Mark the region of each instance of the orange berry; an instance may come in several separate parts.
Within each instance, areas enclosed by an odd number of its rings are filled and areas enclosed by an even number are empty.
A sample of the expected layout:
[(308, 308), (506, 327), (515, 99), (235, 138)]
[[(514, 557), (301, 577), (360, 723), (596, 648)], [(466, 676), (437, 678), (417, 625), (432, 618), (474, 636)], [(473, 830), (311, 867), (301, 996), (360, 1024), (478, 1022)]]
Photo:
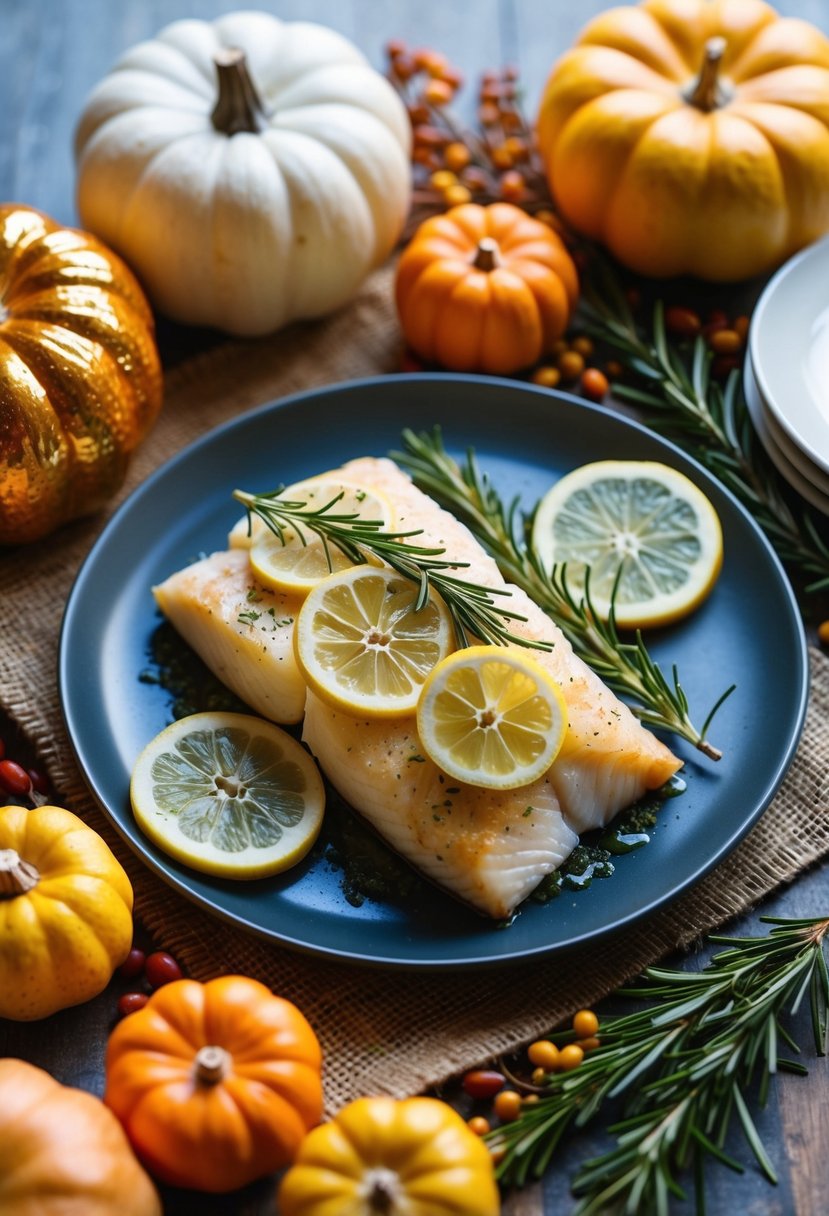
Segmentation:
[(665, 311), (665, 325), (669, 333), (682, 338), (690, 338), (699, 334), (702, 328), (702, 323), (698, 313), (688, 308), (677, 306), (670, 306)]
[(484, 1116), (476, 1115), (467, 1120), (467, 1126), (475, 1135), (482, 1136), (486, 1135), (491, 1129), (489, 1121)]
[(520, 113), (515, 109), (502, 106), (500, 113), (501, 124), (505, 131), (510, 130), (515, 131), (522, 127), (522, 121)]
[(714, 352), (721, 355), (733, 355), (740, 351), (743, 345), (743, 339), (736, 330), (724, 328), (718, 330), (712, 334), (709, 340), (709, 345)]
[(453, 91), (456, 91), (462, 87), (464, 80), (462, 73), (457, 69), (447, 64), (438, 74), (439, 79), (444, 81), (452, 87)]
[(413, 126), (428, 124), (430, 112), (426, 105), (421, 102), (412, 104), (407, 107), (410, 120)]
[(493, 148), (490, 154), (493, 165), (500, 170), (506, 170), (512, 168), (514, 159), (504, 143)]
[(419, 147), (440, 148), (445, 147), (450, 140), (446, 133), (437, 127), (427, 124), (419, 124), (413, 128), (413, 137), (415, 148)]
[(385, 52), (388, 58), (392, 60), (407, 52), (407, 46), (402, 40), (394, 39), (387, 42)]
[(585, 370), (582, 376), (581, 387), (585, 396), (592, 401), (601, 402), (609, 390), (609, 381), (603, 372), (596, 368), (590, 367)]
[(739, 315), (734, 321), (732, 327), (734, 331), (738, 333), (743, 340), (745, 340), (747, 336), (750, 324), (750, 318), (746, 315)]
[(588, 358), (594, 353), (594, 344), (590, 337), (582, 335), (573, 339), (571, 343), (571, 349)]
[(455, 206), (462, 205), (471, 201), (472, 195), (470, 190), (464, 185), (458, 183), (446, 187), (443, 192), (443, 200), (450, 206)]
[(399, 79), (403, 81), (409, 80), (415, 73), (417, 69), (411, 56), (405, 53), (400, 53), (392, 59), (391, 68), (392, 73)]
[(530, 1044), (527, 1051), (528, 1058), (532, 1064), (540, 1067), (549, 1072), (554, 1070), (558, 1062), (559, 1050), (555, 1044), (548, 1040), (539, 1040)]
[(514, 1121), (520, 1113), (522, 1104), (521, 1094), (513, 1090), (503, 1090), (493, 1099), (493, 1110), (497, 1118), (502, 1122)]
[(576, 351), (572, 350), (567, 350), (560, 357), (558, 361), (558, 367), (561, 373), (563, 379), (571, 381), (576, 380), (583, 374), (585, 363), (583, 356)]
[(531, 1079), (533, 1084), (540, 1086), (546, 1082), (548, 1074), (546, 1070), (542, 1067), (536, 1067), (531, 1074)]
[(471, 152), (465, 144), (459, 141), (454, 141), (446, 146), (444, 153), (444, 159), (448, 169), (454, 172), (458, 172), (466, 167), (470, 163), (471, 157)]
[(434, 149), (423, 146), (415, 145), (412, 151), (412, 162), (423, 165), (430, 169), (436, 170), (440, 168), (440, 158), (438, 154)]
[(572, 1027), (574, 1031), (579, 1039), (586, 1039), (596, 1035), (599, 1027), (599, 1020), (596, 1014), (592, 1010), (582, 1009), (575, 1014), (572, 1021)]
[(515, 136), (510, 136), (504, 142), (503, 147), (508, 151), (514, 162), (520, 162), (528, 159), (529, 155), (529, 148), (525, 139)]
[(529, 1093), (522, 1098), (522, 1105), (533, 1105), (539, 1102), (540, 1096), (534, 1093)]
[(436, 107), (440, 107), (449, 103), (454, 95), (454, 91), (448, 83), (441, 79), (431, 78), (424, 89), (423, 95), (428, 104)]
[(600, 1046), (600, 1038), (596, 1036), (590, 1036), (592, 1037), (582, 1039), (579, 1041), (579, 1045), (585, 1052), (594, 1050)]
[(825, 620), (818, 625), (817, 634), (819, 641), (824, 645), (829, 645), (829, 620)]
[(582, 1063), (584, 1056), (583, 1048), (579, 1044), (572, 1043), (566, 1045), (560, 1050), (557, 1068), (561, 1071), (570, 1071), (577, 1067)]
[(538, 368), (533, 373), (531, 379), (534, 384), (547, 388), (556, 388), (561, 379), (561, 374), (557, 367), (544, 365)]
[(420, 47), (412, 51), (412, 58), (414, 63), (418, 70), (426, 70), (430, 62), (435, 59), (438, 53), (426, 47)]
[(623, 365), (619, 362), (615, 360), (610, 360), (605, 364), (605, 369), (608, 376), (614, 379), (621, 377), (623, 375), (624, 369)]
[(500, 183), (500, 191), (501, 197), (507, 200), (516, 202), (521, 200), (525, 195), (526, 185), (523, 177), (519, 171), (512, 169), (506, 172), (501, 176)]
[(455, 174), (446, 169), (436, 170), (431, 176), (429, 180), (432, 187), (438, 191), (442, 191), (453, 185), (457, 184), (457, 178)]
[(499, 111), (497, 105), (490, 102), (485, 102), (479, 106), (478, 117), (482, 125), (487, 126), (491, 126), (495, 124), (499, 121)]

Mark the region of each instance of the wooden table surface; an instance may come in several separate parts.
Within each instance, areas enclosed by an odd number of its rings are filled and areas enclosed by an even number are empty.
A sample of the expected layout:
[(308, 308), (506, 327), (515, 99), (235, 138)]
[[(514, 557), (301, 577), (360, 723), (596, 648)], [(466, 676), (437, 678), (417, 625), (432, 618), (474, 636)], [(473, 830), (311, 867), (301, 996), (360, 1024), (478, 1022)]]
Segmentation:
[[(120, 53), (176, 17), (191, 16), (210, 18), (243, 5), (221, 0), (0, 0), (0, 111), (4, 119), (0, 150), (0, 200), (34, 204), (64, 223), (76, 223), (71, 135), (86, 95)], [(315, 20), (334, 27), (358, 43), (376, 66), (382, 67), (384, 41), (393, 37), (445, 52), (472, 83), (483, 69), (516, 62), (520, 67), (528, 113), (532, 113), (548, 69), (589, 17), (608, 5), (601, 0), (569, 4), (540, 0), (285, 0), (260, 0), (259, 5), (284, 18)], [(808, 1080), (784, 1075), (773, 1088), (768, 1107), (756, 1117), (781, 1181), (773, 1188), (761, 1176), (738, 1138), (729, 1150), (747, 1165), (743, 1176), (713, 1165), (709, 1170), (708, 1213), (719, 1216), (738, 1210), (753, 1216), (819, 1216), (829, 1210), (829, 1136), (826, 1129), (827, 1061), (811, 1061)], [(101, 1093), (103, 1052), (119, 988), (116, 984), (94, 1001), (38, 1024), (22, 1025), (0, 1021), (0, 1056), (20, 1056), (48, 1069), (61, 1081)], [(580, 1161), (598, 1151), (603, 1140), (594, 1132), (568, 1148), (540, 1184), (505, 1198), (504, 1216), (552, 1215), (573, 1210), (568, 1181)], [(793, 885), (772, 895), (733, 928), (742, 933), (761, 933), (760, 914), (787, 916), (829, 915), (829, 861), (800, 876)], [(240, 1194), (217, 1198), (166, 1192), (167, 1212), (275, 1214), (273, 1180), (266, 1180)], [(166, 364), (178, 362), (206, 339), (162, 322), (160, 336)], [(829, 33), (829, 0), (786, 0), (777, 7), (810, 20)], [(675, 1205), (678, 1214), (694, 1210), (691, 1203)], [(10, 725), (0, 720), (0, 735), (10, 736)]]

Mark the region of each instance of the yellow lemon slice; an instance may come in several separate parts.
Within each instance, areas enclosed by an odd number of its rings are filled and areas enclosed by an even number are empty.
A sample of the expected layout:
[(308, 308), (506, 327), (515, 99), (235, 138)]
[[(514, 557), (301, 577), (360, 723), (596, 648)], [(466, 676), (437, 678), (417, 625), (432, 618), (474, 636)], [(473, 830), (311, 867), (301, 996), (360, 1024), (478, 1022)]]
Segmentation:
[(352, 715), (375, 717), (399, 717), (414, 714), (420, 690), (430, 671), (454, 648), (454, 633), (449, 613), (442, 600), (433, 595), (420, 610), (414, 611), (420, 587), (389, 569), (361, 565), (331, 575), (311, 590), (298, 615), (294, 636), (295, 652), (299, 666), (310, 687), (331, 705)]
[(532, 540), (545, 567), (566, 563), (567, 586), (576, 594), (583, 592), (588, 567), (590, 597), (597, 615), (607, 619), (615, 580), (620, 574), (614, 609), (618, 625), (633, 628), (668, 624), (690, 613), (711, 592), (722, 565), (723, 547), (720, 521), (710, 501), (685, 475), (659, 462), (603, 461), (584, 465), (560, 479), (540, 501), (533, 523)]
[[(265, 586), (278, 591), (304, 594), (329, 574), (347, 568), (352, 564), (347, 556), (332, 543), (324, 544), (323, 540), (307, 527), (286, 527), (281, 539), (258, 517), (253, 517), (249, 533), (246, 517), (239, 521), (229, 535), (230, 547), (249, 546), (251, 567), (256, 578)], [(319, 509), (338, 499), (330, 509), (332, 515), (357, 515), (364, 520), (379, 521), (384, 532), (392, 527), (393, 507), (380, 493), (347, 483), (334, 476), (321, 476), (289, 487), (278, 496), (282, 499), (305, 503), (307, 509)]]
[(158, 734), (141, 752), (131, 776), (130, 797), (135, 818), (142, 830), (161, 850), (196, 870), (233, 879), (256, 879), (282, 871), (300, 861), (312, 846), (321, 828), (325, 799), (324, 786), (313, 759), (297, 741), (274, 724), (249, 715), (226, 712), (206, 712), (183, 717)]
[(543, 668), (523, 650), (481, 645), (456, 651), (436, 666), (425, 683), (417, 707), (417, 727), (422, 746), (433, 762), (449, 775), (470, 785), (506, 790), (533, 783), (547, 771), (560, 750), (567, 728), (567, 707), (560, 689)]

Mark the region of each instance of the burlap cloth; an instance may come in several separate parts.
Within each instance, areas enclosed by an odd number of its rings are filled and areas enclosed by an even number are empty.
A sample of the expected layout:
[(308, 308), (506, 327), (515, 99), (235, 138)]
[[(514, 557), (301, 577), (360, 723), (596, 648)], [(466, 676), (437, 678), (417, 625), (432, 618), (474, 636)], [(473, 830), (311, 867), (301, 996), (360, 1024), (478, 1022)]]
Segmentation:
[[(532, 1039), (581, 1006), (589, 1005), (653, 960), (735, 915), (829, 850), (829, 661), (812, 651), (812, 687), (807, 721), (798, 754), (776, 800), (748, 837), (717, 870), (688, 894), (627, 933), (575, 955), (492, 972), (407, 974), (322, 962), (284, 950), (221, 924), (166, 887), (125, 847), (92, 800), (74, 763), (62, 720), (56, 683), (57, 640), (62, 612), (76, 571), (105, 521), (100, 517), (71, 525), (38, 546), (0, 554), (0, 702), (34, 744), (64, 802), (106, 837), (132, 877), (139, 921), (199, 979), (235, 970), (258, 978), (298, 1004), (318, 1032), (325, 1052), (327, 1108), (331, 1112), (361, 1093), (388, 1092), (400, 1096), (421, 1090), (460, 1070)], [(213, 426), (256, 405), (305, 388), (394, 370), (401, 345), (391, 303), (389, 271), (377, 272), (351, 307), (322, 323), (292, 327), (274, 339), (226, 344), (169, 374), (163, 415), (132, 465), (124, 495), (168, 457)]]

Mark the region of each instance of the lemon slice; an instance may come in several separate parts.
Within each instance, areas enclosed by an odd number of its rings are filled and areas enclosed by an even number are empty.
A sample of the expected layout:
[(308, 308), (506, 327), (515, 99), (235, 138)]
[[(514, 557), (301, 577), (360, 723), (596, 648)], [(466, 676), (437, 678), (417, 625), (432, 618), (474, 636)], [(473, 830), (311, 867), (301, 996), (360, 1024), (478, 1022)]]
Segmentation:
[[(248, 536), (247, 519), (240, 520), (228, 536), (231, 548), (247, 543), (250, 549), (251, 568), (256, 578), (265, 586), (278, 591), (304, 594), (330, 573), (347, 568), (352, 564), (348, 557), (333, 544), (325, 545), (320, 537), (307, 528), (285, 528), (283, 540), (255, 516)], [(280, 494), (279, 498), (305, 503), (308, 509), (318, 509), (340, 498), (331, 508), (331, 513), (339, 515), (359, 515), (362, 520), (380, 521), (382, 530), (387, 531), (392, 527), (393, 508), (380, 493), (353, 485), (334, 477), (322, 476), (290, 486)]]
[(480, 645), (456, 651), (434, 668), (424, 686), (417, 706), (417, 727), (422, 747), (435, 764), (452, 777), (475, 786), (506, 790), (533, 783), (549, 769), (562, 745), (567, 727), (567, 707), (560, 689), (541, 666), (523, 650)]
[(567, 586), (576, 594), (583, 591), (588, 566), (590, 597), (597, 615), (607, 619), (615, 580), (621, 567), (615, 605), (616, 621), (620, 626), (634, 628), (669, 624), (691, 612), (710, 593), (721, 569), (723, 552), (721, 524), (712, 505), (692, 481), (674, 469), (658, 462), (604, 461), (584, 465), (560, 479), (541, 500), (534, 518), (532, 540), (546, 568), (566, 563)]
[(454, 632), (446, 605), (434, 594), (420, 610), (414, 611), (420, 586), (389, 569), (363, 566), (350, 567), (321, 581), (307, 596), (297, 618), (294, 639), (297, 662), (309, 685), (328, 703), (352, 715), (399, 717), (414, 714), (421, 688), (432, 669), (454, 647)]
[(297, 741), (276, 725), (250, 715), (225, 712), (203, 712), (180, 719), (158, 734), (140, 754), (132, 774), (130, 794), (135, 819), (146, 835), (164, 852), (198, 871), (235, 879), (256, 879), (285, 870), (302, 859), (315, 841), (321, 826), (325, 797), (323, 784), (313, 759)]

